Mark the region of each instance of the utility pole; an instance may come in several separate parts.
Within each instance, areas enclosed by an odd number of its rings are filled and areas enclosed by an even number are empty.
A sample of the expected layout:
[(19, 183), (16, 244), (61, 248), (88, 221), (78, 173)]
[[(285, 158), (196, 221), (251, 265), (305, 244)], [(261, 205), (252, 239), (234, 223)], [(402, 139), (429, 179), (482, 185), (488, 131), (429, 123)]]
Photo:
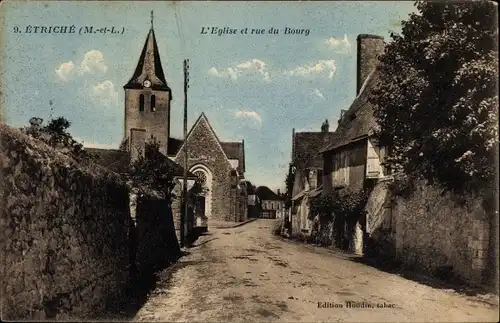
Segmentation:
[(185, 235), (186, 219), (188, 212), (187, 184), (188, 153), (187, 132), (187, 92), (189, 80), (189, 71), (188, 73), (189, 65), (189, 60), (185, 58), (184, 63), (184, 163), (183, 186), (183, 194), (184, 212), (180, 211), (180, 224), (181, 228), (180, 237), (180, 245), (182, 249), (185, 244)]

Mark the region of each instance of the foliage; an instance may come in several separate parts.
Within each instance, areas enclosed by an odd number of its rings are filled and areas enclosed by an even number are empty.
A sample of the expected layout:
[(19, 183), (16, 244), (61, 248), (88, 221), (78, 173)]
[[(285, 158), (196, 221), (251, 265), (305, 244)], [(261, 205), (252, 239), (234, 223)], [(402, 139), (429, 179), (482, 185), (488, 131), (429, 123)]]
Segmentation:
[(56, 149), (62, 153), (69, 155), (77, 161), (84, 162), (92, 161), (95, 158), (91, 154), (84, 150), (83, 145), (75, 140), (67, 130), (72, 125), (69, 121), (63, 117), (59, 117), (51, 120), (47, 125), (43, 126), (43, 119), (34, 117), (30, 119), (30, 125), (22, 128), (20, 130), (31, 137), (42, 141)]
[(160, 191), (164, 193), (168, 197), (174, 185), (173, 177), (173, 173), (166, 157), (159, 152), (159, 142), (153, 139), (146, 142), (146, 151), (138, 156), (137, 160), (131, 164), (128, 174), (133, 183), (139, 183)]
[(295, 173), (296, 169), (292, 166), (290, 166), (285, 182), (286, 186), (286, 190), (284, 202), (286, 210), (287, 209), (291, 207), (291, 204), (292, 192), (295, 179)]
[(333, 214), (343, 215), (347, 217), (356, 218), (362, 213), (366, 204), (370, 192), (366, 189), (361, 189), (357, 190), (346, 188), (348, 189), (332, 192), (326, 195), (322, 195), (312, 200), (311, 204), (310, 213), (311, 216), (319, 215), (322, 219), (330, 219)]
[(379, 135), (381, 142), (392, 148), (386, 164), (394, 171), (421, 177), (431, 182), (438, 181), (448, 190), (462, 191), (481, 187), (493, 181), (495, 173), (495, 155), (498, 148), (498, 124), (497, 115), (498, 97), (496, 91), (498, 73), (497, 30), (496, 5), (492, 2), (479, 1), (473, 2), (420, 2), (416, 3), (419, 13), (410, 15), (408, 21), (402, 22), (402, 35), (391, 34), (393, 41), (387, 46), (380, 65), (380, 81), (373, 91), (369, 100), (378, 107), (375, 114), (380, 128)]
[(397, 173), (393, 176), (393, 180), (390, 182), (388, 187), (392, 195), (392, 199), (395, 199), (396, 196), (400, 196), (404, 198), (409, 198), (415, 190), (418, 182), (417, 178), (409, 176), (405, 174), (401, 173)]

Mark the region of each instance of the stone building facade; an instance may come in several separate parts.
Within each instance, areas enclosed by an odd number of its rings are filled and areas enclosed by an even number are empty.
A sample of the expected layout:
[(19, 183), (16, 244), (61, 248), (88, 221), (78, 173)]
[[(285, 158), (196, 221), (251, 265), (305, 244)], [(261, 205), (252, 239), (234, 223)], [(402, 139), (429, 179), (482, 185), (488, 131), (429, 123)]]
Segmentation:
[(204, 204), (204, 210), (210, 226), (210, 219), (239, 222), (247, 219), (247, 198), (246, 182), (244, 178), (245, 167), (244, 142), (221, 142), (203, 112), (193, 126), (187, 136), (187, 144), (186, 146), (182, 140), (172, 138), (168, 156), (178, 163), (184, 163), (184, 150), (187, 146), (188, 156), (188, 170), (202, 180), (207, 190)]

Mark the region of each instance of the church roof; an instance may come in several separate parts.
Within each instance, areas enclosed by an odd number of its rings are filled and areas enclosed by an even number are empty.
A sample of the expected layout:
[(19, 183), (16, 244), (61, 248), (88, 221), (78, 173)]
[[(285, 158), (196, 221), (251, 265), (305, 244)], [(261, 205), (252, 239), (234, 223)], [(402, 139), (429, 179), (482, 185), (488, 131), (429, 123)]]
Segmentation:
[(96, 163), (108, 169), (117, 173), (121, 173), (125, 172), (129, 164), (129, 154), (125, 151), (113, 149), (106, 149), (90, 148), (84, 147), (85, 151), (89, 152), (97, 158)]
[[(209, 127), (214, 134), (217, 140), (221, 146), (228, 159), (238, 159), (239, 163), (238, 170), (240, 173), (245, 171), (245, 164), (244, 141), (238, 142), (224, 142), (220, 141), (205, 115), (203, 112), (190, 130), (187, 136), (188, 138), (191, 133), (201, 118), (205, 118), (206, 121)], [(169, 138), (168, 149), (168, 156), (176, 156), (180, 149), (181, 149), (184, 142), (182, 139), (173, 138)]]
[(143, 89), (143, 83), (147, 78), (152, 82), (151, 88), (154, 90), (162, 90), (171, 91), (167, 84), (161, 62), (158, 47), (155, 36), (154, 30), (152, 27), (148, 34), (145, 42), (135, 71), (132, 77), (124, 87), (126, 89)]
[[(96, 163), (114, 172), (123, 174), (127, 172), (130, 162), (129, 153), (126, 151), (111, 149), (85, 148), (85, 150), (93, 155), (97, 158)], [(164, 160), (169, 166), (173, 171), (173, 176), (183, 176), (184, 169), (182, 166), (171, 160), (167, 157), (160, 153), (159, 153)], [(188, 173), (188, 177), (192, 177), (196, 176), (189, 172)]]

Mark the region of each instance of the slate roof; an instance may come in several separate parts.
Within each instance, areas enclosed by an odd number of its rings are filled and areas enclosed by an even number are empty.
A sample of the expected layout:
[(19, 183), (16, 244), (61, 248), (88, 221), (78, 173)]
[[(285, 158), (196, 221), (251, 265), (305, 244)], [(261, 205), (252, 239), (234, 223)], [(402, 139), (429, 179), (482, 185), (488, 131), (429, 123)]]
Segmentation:
[[(90, 153), (97, 157), (97, 164), (117, 173), (123, 173), (127, 172), (130, 161), (128, 152), (119, 150), (109, 149), (85, 148), (85, 152), (86, 151)], [(174, 176), (183, 176), (184, 170), (182, 166), (171, 160), (167, 157), (160, 153), (159, 153), (166, 162), (173, 170)], [(188, 177), (195, 177), (195, 175), (188, 171)]]
[(171, 90), (167, 84), (161, 62), (158, 47), (153, 28), (151, 28), (148, 34), (145, 42), (135, 71), (132, 77), (124, 87), (126, 89), (142, 89), (144, 80), (148, 79), (152, 82), (151, 89), (156, 90), (165, 90), (171, 92)]
[(373, 89), (380, 80), (380, 73), (377, 69), (369, 75), (362, 88), (359, 94), (345, 113), (335, 132), (336, 136), (336, 139), (321, 149), (321, 152), (329, 151), (341, 147), (370, 135), (372, 131), (377, 128), (377, 122), (374, 113), (375, 107), (368, 99)]
[(84, 150), (90, 153), (96, 157), (97, 164), (117, 173), (121, 173), (125, 172), (129, 164), (129, 156), (128, 152), (115, 149), (105, 149), (89, 148), (85, 147)]
[(293, 143), (292, 163), (299, 168), (323, 168), (323, 158), (319, 153), (321, 149), (330, 143), (336, 141), (337, 136), (335, 132), (298, 132), (294, 134)]
[(242, 139), (242, 142), (220, 142), (221, 145), (224, 151), (229, 159), (238, 159), (239, 161), (239, 167), (244, 173), (245, 169), (245, 163), (244, 146), (244, 142)]
[[(245, 172), (245, 160), (244, 143), (244, 139), (240, 142), (223, 142), (219, 140), (216, 133), (210, 124), (203, 112), (195, 123), (194, 123), (187, 136), (189, 137), (190, 134), (201, 118), (204, 117), (213, 133), (214, 133), (217, 140), (220, 144), (224, 152), (229, 159), (238, 159), (239, 163), (238, 170), (241, 172)], [(183, 143), (183, 139), (169, 138), (168, 150), (167, 154), (170, 156), (175, 156), (181, 148)]]
[(283, 200), (279, 196), (266, 186), (260, 186), (256, 189), (255, 193), (259, 198), (261, 200)]
[(183, 140), (181, 139), (174, 138), (170, 137), (168, 141), (168, 148), (167, 155), (170, 156), (175, 156), (180, 149), (183, 143)]

